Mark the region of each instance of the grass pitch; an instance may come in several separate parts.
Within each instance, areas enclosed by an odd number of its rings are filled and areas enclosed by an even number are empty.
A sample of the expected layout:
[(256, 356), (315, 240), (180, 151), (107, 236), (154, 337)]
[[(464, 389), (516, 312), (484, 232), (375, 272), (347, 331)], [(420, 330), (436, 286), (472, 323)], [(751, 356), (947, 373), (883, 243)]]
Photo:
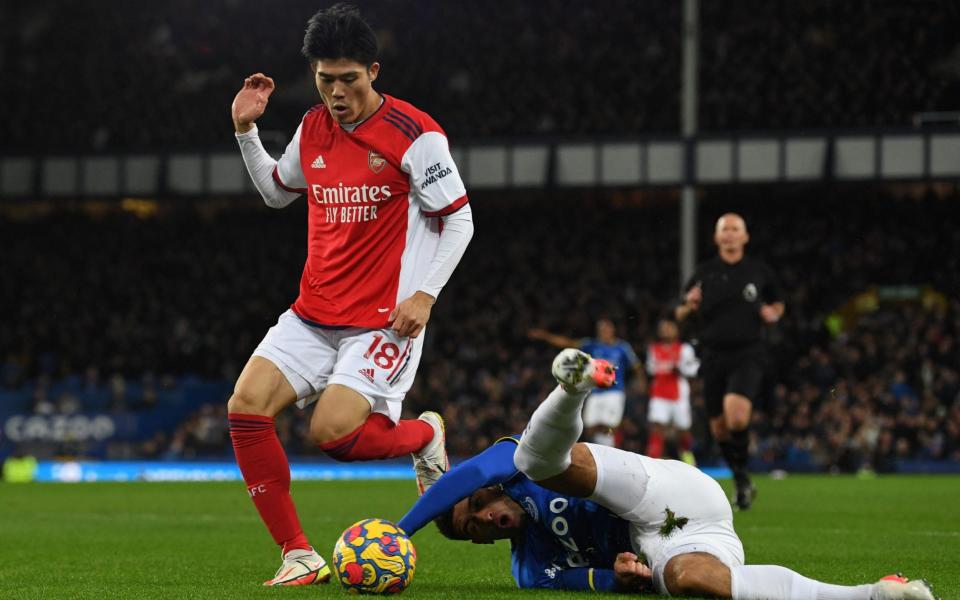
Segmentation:
[[(0, 485), (0, 599), (211, 598), (281, 598), (347, 597), (338, 584), (282, 589), (261, 587), (279, 565), (279, 556), (241, 483), (124, 483)], [(736, 527), (744, 543), (748, 564), (780, 564), (820, 580), (848, 584), (870, 582), (898, 569), (910, 577), (927, 577), (944, 600), (960, 598), (960, 477), (883, 477), (867, 480), (842, 477), (794, 476), (781, 481), (758, 479), (760, 495), (752, 511), (736, 514)], [(404, 598), (575, 598), (570, 592), (517, 592), (509, 573), (509, 551), (506, 541), (488, 547), (444, 540), (431, 526), (414, 537), (419, 557), (416, 575)], [(416, 497), (413, 481), (396, 482), (295, 482), (293, 491), (307, 535), (328, 558), (341, 530), (358, 519), (374, 516), (397, 520)]]

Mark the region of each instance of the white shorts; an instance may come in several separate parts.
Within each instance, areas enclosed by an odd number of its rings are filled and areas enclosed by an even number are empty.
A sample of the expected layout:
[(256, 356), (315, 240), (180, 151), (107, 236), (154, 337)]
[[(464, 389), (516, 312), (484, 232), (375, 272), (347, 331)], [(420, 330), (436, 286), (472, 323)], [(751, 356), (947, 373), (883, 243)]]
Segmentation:
[[(653, 572), (654, 583), (659, 593), (669, 595), (664, 582), (664, 570), (670, 559), (681, 554), (703, 552), (714, 556), (730, 568), (742, 565), (744, 561), (743, 545), (734, 530), (731, 506), (719, 484), (696, 468), (679, 461), (655, 459), (609, 447), (587, 444), (597, 464), (597, 486), (590, 499), (607, 508), (630, 523), (631, 542), (635, 552), (643, 556)], [(674, 525), (667, 528), (668, 508), (673, 517)], [(676, 521), (686, 518), (682, 526)]]
[(648, 422), (666, 425), (672, 425), (681, 430), (689, 430), (692, 424), (691, 409), (689, 397), (671, 400), (655, 397), (650, 399), (648, 410)]
[(620, 390), (595, 390), (586, 399), (582, 417), (584, 426), (588, 428), (596, 426), (606, 426), (614, 429), (619, 426), (623, 418), (625, 403), (625, 392)]
[(399, 420), (402, 409), (402, 400), (412, 385), (421, 356), (425, 330), (416, 338), (399, 337), (392, 329), (375, 330), (360, 328), (328, 329), (307, 325), (291, 310), (287, 310), (269, 330), (253, 354), (270, 360), (282, 373), (297, 393), (298, 407), (302, 408), (316, 401), (328, 384), (341, 384), (363, 395), (371, 405), (371, 410), (389, 416), (395, 423)]

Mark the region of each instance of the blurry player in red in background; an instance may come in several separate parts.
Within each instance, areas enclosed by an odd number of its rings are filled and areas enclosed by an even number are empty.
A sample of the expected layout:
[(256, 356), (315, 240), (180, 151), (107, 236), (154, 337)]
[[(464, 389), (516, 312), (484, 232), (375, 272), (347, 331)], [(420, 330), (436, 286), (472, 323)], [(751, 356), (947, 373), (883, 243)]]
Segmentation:
[(679, 328), (675, 321), (665, 318), (658, 322), (658, 340), (649, 346), (647, 354), (647, 369), (652, 378), (650, 386), (650, 401), (648, 411), (649, 432), (646, 455), (655, 458), (662, 458), (665, 438), (668, 429), (672, 424), (681, 460), (692, 465), (696, 464), (692, 449), (693, 438), (690, 429), (692, 424), (690, 400), (690, 387), (687, 379), (695, 376), (700, 365), (692, 346), (679, 340)]
[(448, 469), (442, 419), (434, 412), (423, 413), (418, 420), (400, 420), (403, 399), (415, 376), (432, 305), (462, 256), (474, 230), (465, 188), (450, 154), (445, 133), (431, 117), (406, 102), (377, 92), (372, 86), (380, 70), (376, 36), (355, 7), (338, 4), (315, 14), (309, 21), (303, 45), (322, 102), (307, 111), (279, 162), (269, 156), (260, 142), (254, 121), (263, 114), (274, 87), (273, 79), (258, 73), (247, 78), (232, 104), (232, 117), (246, 167), (267, 205), (280, 209), (305, 194), (308, 205), (307, 257), (297, 300), (268, 332), (241, 373), (228, 404), (231, 433), (237, 461), (256, 508), (283, 554), (283, 564), (267, 585), (301, 585), (328, 581), (331, 570), (305, 537), (291, 497), (289, 464), (275, 432), (274, 417), (294, 402), (302, 408), (316, 401), (309, 427), (310, 439), (330, 456), (343, 461), (382, 459), (413, 453), (420, 490)]

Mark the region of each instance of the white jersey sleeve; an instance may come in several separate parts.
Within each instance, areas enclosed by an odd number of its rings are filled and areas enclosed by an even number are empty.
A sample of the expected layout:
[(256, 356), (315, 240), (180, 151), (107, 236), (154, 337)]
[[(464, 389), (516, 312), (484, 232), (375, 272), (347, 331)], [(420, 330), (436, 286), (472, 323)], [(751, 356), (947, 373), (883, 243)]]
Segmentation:
[(277, 164), (274, 176), (278, 184), (286, 190), (298, 193), (304, 193), (307, 185), (302, 169), (300, 158), (300, 141), (302, 125), (302, 120)]
[(472, 237), (474, 230), (472, 218), (472, 212), (469, 205), (465, 205), (459, 210), (442, 218), (444, 223), (444, 227), (436, 253), (433, 258), (430, 268), (424, 282), (419, 289), (424, 292), (436, 298), (448, 281), (463, 255)]
[(467, 203), (466, 189), (450, 153), (447, 138), (442, 133), (435, 131), (428, 131), (419, 136), (410, 146), (404, 154), (401, 161), (401, 169), (410, 176), (410, 195), (419, 205), (422, 212), (428, 216), (443, 216), (453, 213)]
[(645, 364), (647, 373), (651, 375), (656, 375), (657, 363), (654, 351), (654, 346), (651, 344), (647, 346), (646, 365)]
[(683, 343), (681, 346), (680, 361), (679, 359), (678, 370), (683, 377), (690, 378), (695, 377), (699, 371), (700, 361), (696, 356), (693, 347), (687, 343)]
[[(277, 173), (282, 163), (285, 169), (290, 170), (288, 157), (291, 153), (291, 145), (299, 155), (299, 127), (296, 135), (279, 162), (273, 159), (264, 148), (259, 138), (258, 129), (255, 124), (248, 132), (235, 134), (240, 148), (245, 165), (251, 178), (267, 205), (276, 208), (283, 208), (295, 200), (304, 190), (285, 185)], [(302, 180), (303, 176), (297, 158), (296, 170)], [(304, 182), (299, 188), (306, 187)]]

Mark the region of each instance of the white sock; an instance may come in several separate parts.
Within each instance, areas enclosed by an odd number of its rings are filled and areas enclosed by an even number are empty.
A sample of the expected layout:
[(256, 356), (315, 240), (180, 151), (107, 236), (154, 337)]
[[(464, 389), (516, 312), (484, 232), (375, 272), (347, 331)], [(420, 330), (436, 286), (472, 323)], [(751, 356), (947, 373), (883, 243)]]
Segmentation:
[(571, 393), (558, 386), (540, 405), (532, 415), (514, 456), (514, 462), (517, 468), (533, 481), (540, 481), (564, 472), (571, 465), (570, 451), (581, 435), (583, 428), (581, 413), (584, 400), (589, 392), (577, 392)]
[(772, 565), (746, 565), (731, 568), (731, 584), (733, 600), (870, 600), (873, 584), (854, 586), (844, 586), (828, 584), (807, 578), (784, 567)]

